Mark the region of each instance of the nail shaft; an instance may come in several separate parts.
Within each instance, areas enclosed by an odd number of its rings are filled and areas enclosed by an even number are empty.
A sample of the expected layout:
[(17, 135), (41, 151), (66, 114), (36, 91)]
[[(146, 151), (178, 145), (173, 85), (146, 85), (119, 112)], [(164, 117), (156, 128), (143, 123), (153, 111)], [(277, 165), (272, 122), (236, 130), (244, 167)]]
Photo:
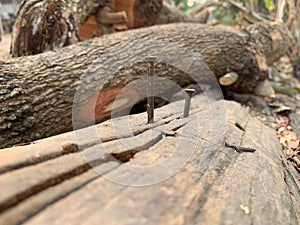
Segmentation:
[(188, 96), (186, 98), (184, 108), (184, 114), (183, 116), (184, 118), (189, 116), (189, 115), (191, 100), (192, 95), (195, 93), (195, 89), (185, 89), (186, 92)]
[(156, 56), (148, 56), (147, 58), (146, 56), (146, 61), (150, 62), (149, 63), (148, 68), (148, 85), (147, 102), (147, 110), (148, 120), (148, 124), (154, 122), (154, 86), (153, 82), (154, 70), (154, 63), (156, 59)]

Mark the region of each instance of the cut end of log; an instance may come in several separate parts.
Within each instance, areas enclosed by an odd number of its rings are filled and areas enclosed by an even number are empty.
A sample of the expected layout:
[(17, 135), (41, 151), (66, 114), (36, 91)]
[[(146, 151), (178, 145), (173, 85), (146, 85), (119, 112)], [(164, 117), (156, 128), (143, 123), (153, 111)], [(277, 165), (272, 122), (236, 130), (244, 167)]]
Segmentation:
[(117, 99), (113, 102), (112, 102), (108, 105), (104, 107), (103, 108), (104, 112), (109, 112), (109, 113), (113, 110), (118, 110), (123, 108), (127, 108), (126, 107), (130, 102), (128, 98), (120, 98), (118, 99)]
[(127, 1), (121, 0), (115, 0), (115, 12), (118, 12), (125, 11), (127, 18), (127, 19), (126, 23), (118, 24), (118, 26), (126, 26), (128, 28), (133, 28), (134, 20), (134, 15), (133, 8), (135, 4), (135, 0), (125, 0)]
[(100, 94), (97, 99), (95, 110), (95, 121), (99, 122), (111, 116), (112, 113), (116, 113), (121, 112), (126, 109), (130, 108), (139, 100), (140, 96), (138, 92), (133, 89), (127, 88), (122, 88), (118, 87), (101, 93)]
[(229, 86), (233, 84), (238, 78), (238, 74), (234, 72), (230, 72), (219, 78), (219, 83), (223, 86)]
[(264, 96), (269, 97), (275, 94), (275, 92), (272, 86), (269, 81), (269, 80), (266, 79), (258, 83), (254, 91), (255, 94), (259, 96)]
[(97, 23), (95, 16), (91, 16), (81, 27), (79, 33), (80, 40), (82, 41), (94, 38), (95, 37), (99, 37), (101, 34), (98, 28)]
[(116, 87), (105, 91), (101, 91), (98, 95), (97, 100), (93, 97), (89, 98), (85, 103), (75, 109), (79, 119), (81, 118), (82, 125), (77, 125), (83, 128), (88, 125), (92, 125), (94, 122), (98, 123), (110, 118), (117, 116), (126, 116), (131, 110), (134, 105), (141, 99), (141, 95), (135, 89), (129, 88)]
[(19, 10), (17, 19), (13, 28), (12, 36), (11, 53), (13, 57), (27, 56), (61, 48), (78, 42), (78, 33), (75, 16), (69, 6), (63, 1), (56, 0), (54, 1), (46, 0), (41, 2), (37, 1), (33, 3), (29, 1), (24, 3)]

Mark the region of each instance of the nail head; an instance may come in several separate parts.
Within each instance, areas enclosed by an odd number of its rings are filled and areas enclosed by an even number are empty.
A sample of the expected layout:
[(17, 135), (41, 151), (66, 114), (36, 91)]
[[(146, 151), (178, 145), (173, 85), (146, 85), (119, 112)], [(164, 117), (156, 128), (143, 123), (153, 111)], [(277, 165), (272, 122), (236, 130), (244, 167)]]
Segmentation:
[(145, 61), (151, 62), (152, 61), (156, 61), (157, 57), (155, 56), (147, 56), (146, 58), (145, 56)]
[(185, 89), (186, 93), (190, 95), (193, 95), (191, 94), (195, 93), (195, 89)]

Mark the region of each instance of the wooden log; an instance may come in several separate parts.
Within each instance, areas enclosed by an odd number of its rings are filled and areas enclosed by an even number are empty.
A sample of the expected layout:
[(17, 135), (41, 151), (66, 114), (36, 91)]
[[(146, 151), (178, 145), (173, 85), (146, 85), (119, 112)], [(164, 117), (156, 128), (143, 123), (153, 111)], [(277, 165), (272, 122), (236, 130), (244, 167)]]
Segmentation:
[(92, 38), (101, 36), (101, 34), (97, 24), (97, 21), (95, 16), (91, 16), (81, 27), (79, 31), (79, 37), (81, 41), (86, 41), (84, 40), (92, 39)]
[(219, 83), (224, 86), (228, 86), (233, 84), (237, 79), (238, 78), (238, 74), (234, 72), (230, 72), (219, 78)]
[[(110, 112), (105, 106), (114, 100), (122, 88), (134, 81), (144, 77), (147, 73), (147, 64), (142, 62), (147, 54), (157, 55), (163, 61), (168, 63), (156, 63), (156, 73), (182, 87), (197, 82), (209, 83), (213, 74), (218, 78), (232, 70), (239, 74), (239, 78), (232, 86), (228, 86), (226, 90), (252, 94), (258, 82), (267, 78), (266, 61), (270, 63), (275, 60), (287, 50), (287, 36), (282, 34), (281, 45), (279, 45), (279, 38), (273, 43), (266, 34), (266, 30), (284, 32), (279, 25), (257, 25), (264, 33), (252, 35), (247, 31), (228, 31), (198, 24), (170, 24), (172, 25), (156, 26), (114, 34), (87, 42), (83, 42), (54, 52), (49, 52), (35, 56), (16, 58), (0, 63), (0, 72), (1, 76), (0, 91), (0, 146), (5, 147), (34, 140), (72, 130), (72, 109), (76, 88), (82, 81), (83, 77), (90, 77), (86, 86), (94, 94), (100, 89), (105, 98), (98, 97), (98, 100), (89, 97), (89, 92), (83, 90), (86, 94), (85, 99), (81, 99), (82, 105), (82, 116), (90, 111), (95, 111), (98, 122), (107, 117)], [(131, 95), (125, 102), (134, 103), (143, 96), (135, 93), (143, 93), (146, 87), (140, 84), (129, 87)], [(175, 91), (174, 86), (164, 87), (164, 82), (162, 86), (157, 86), (161, 94)], [(132, 104), (125, 104), (123, 109), (131, 108)], [(258, 31), (257, 30), (249, 26), (250, 30)], [(194, 74), (194, 79), (188, 74)], [(254, 35), (257, 39), (251, 40)], [(127, 64), (132, 61), (132, 65)], [(99, 107), (95, 107), (95, 102)], [(194, 49), (193, 53), (190, 49)]]
[(127, 1), (115, 0), (87, 1), (59, 0), (31, 0), (23, 3), (18, 12), (16, 22), (13, 29), (12, 42), (12, 57), (37, 54), (43, 52), (56, 49), (73, 44), (81, 40), (85, 40), (105, 34), (113, 33), (116, 30), (121, 30), (151, 26), (155, 24), (163, 24), (179, 22), (190, 22), (205, 23), (209, 14), (208, 10), (193, 16), (185, 14), (175, 7), (162, 2), (162, 0), (152, 0), (148, 1), (134, 0)]
[[(104, 23), (98, 21), (99, 25), (102, 30), (113, 26), (113, 24), (108, 24), (106, 19), (111, 16), (109, 12), (114, 10), (114, 0), (100, 0), (86, 1), (64, 0), (31, 0), (29, 1), (24, 1), (20, 6), (15, 23), (13, 28), (12, 37), (11, 53), (13, 57), (36, 54), (47, 51), (56, 49), (78, 42), (79, 38), (78, 34), (81, 27), (88, 19), (90, 17), (100, 11), (98, 15), (100, 19), (105, 19)], [(125, 19), (123, 14), (118, 17)]]
[[(145, 2), (138, 0), (129, 0), (125, 1), (119, 0), (114, 0), (114, 7), (115, 16), (119, 14), (119, 15), (123, 16), (123, 20), (112, 20), (114, 21), (109, 23), (112, 25), (109, 32), (105, 31), (99, 31), (99, 24), (101, 24), (105, 15), (101, 15), (101, 11), (99, 10), (100, 15), (97, 16), (96, 20), (94, 14), (84, 23), (80, 29), (80, 40), (85, 40), (100, 36), (101, 34), (112, 33), (112, 29), (119, 31), (153, 25), (156, 18), (162, 7), (162, 0), (153, 0)], [(121, 18), (120, 16), (117, 18)]]
[(136, 0), (131, 0), (125, 1), (119, 0), (115, 0), (115, 10), (116, 12), (125, 11), (127, 16), (128, 16), (128, 20), (129, 21), (124, 24), (130, 29), (135, 28), (146, 27), (154, 24), (158, 15), (160, 12), (162, 7), (163, 1), (161, 0), (152, 0), (148, 1)]
[[(177, 8), (165, 2), (157, 1), (150, 1), (145, 4), (144, 2), (133, 0), (128, 1), (116, 0), (115, 3), (115, 12), (126, 12), (127, 21), (122, 23), (114, 23), (114, 29), (119, 31), (150, 26), (156, 24), (165, 24), (172, 23), (185, 22), (206, 23), (207, 19), (209, 15), (209, 10), (205, 9), (203, 11), (189, 15), (184, 13)], [(102, 34), (94, 30), (98, 30), (98, 26), (96, 21), (92, 16), (81, 28), (83, 31), (80, 32), (80, 39), (83, 40), (90, 39), (96, 36), (98, 37)]]
[[(148, 26), (153, 24), (157, 13), (159, 12), (162, 4), (162, 0), (151, 0), (146, 2), (137, 0), (133, 1), (128, 1), (129, 5), (120, 4), (120, 1), (116, 3), (127, 8), (123, 9), (117, 8), (118, 12), (115, 12), (115, 2), (114, 0), (89, 1), (85, 0), (81, 1), (69, 0), (30, 0), (22, 3), (17, 14), (16, 22), (13, 28), (12, 37), (12, 56), (16, 57), (36, 54), (47, 51), (56, 49), (76, 43), (80, 40), (84, 40), (89, 37), (100, 34), (108, 34), (114, 32), (114, 24), (126, 23), (128, 19), (126, 13), (131, 10), (133, 11), (128, 23), (130, 26), (137, 27)], [(89, 26), (91, 32), (85, 33), (86, 28), (83, 26)], [(96, 18), (96, 24), (92, 21)], [(81, 37), (78, 36), (80, 31)]]
[(104, 7), (98, 11), (96, 16), (97, 22), (99, 29), (102, 34), (109, 34), (114, 32), (114, 25), (118, 23), (123, 23), (127, 21), (127, 17), (125, 12), (124, 11), (120, 12), (117, 13), (113, 11), (114, 9), (114, 7), (108, 7), (106, 6)]
[[(99, 224), (99, 220), (104, 224), (237, 224), (300, 224), (300, 200), (298, 182), (295, 178), (293, 169), (282, 155), (282, 150), (274, 130), (264, 125), (238, 103), (220, 100), (209, 102), (212, 110), (204, 106), (208, 103), (205, 95), (199, 95), (192, 98), (192, 111), (189, 118), (181, 119), (183, 102), (178, 102), (156, 110), (156, 121), (149, 130), (144, 113), (105, 122), (96, 126), (97, 136), (91, 135), (87, 130), (77, 133), (73, 132), (37, 141), (28, 145), (10, 148), (0, 151), (0, 224), (48, 224), (50, 219), (52, 224)], [(129, 133), (121, 138), (119, 132), (120, 124), (129, 124), (129, 129), (133, 131), (133, 136)], [(174, 130), (175, 135), (171, 136), (164, 135), (170, 130)], [(105, 153), (99, 150), (100, 145), (106, 148)], [(78, 137), (85, 134), (91, 138)], [(239, 151), (252, 148), (252, 151)], [(102, 144), (98, 143), (100, 137)]]
[[(185, 22), (206, 23), (210, 12), (207, 8), (198, 9), (197, 11), (192, 14), (186, 14), (181, 11), (177, 8), (165, 2), (153, 0), (145, 3), (145, 2), (134, 0), (123, 1), (121, 0), (115, 0), (115, 12), (126, 12), (127, 21), (122, 23), (114, 23), (114, 29), (118, 31), (149, 26), (156, 24), (165, 24), (172, 23)], [(96, 31), (98, 27), (97, 23), (92, 16), (81, 28), (80, 39), (85, 41), (89, 36), (89, 39), (97, 36), (102, 35)], [(212, 5), (209, 3), (208, 7)]]

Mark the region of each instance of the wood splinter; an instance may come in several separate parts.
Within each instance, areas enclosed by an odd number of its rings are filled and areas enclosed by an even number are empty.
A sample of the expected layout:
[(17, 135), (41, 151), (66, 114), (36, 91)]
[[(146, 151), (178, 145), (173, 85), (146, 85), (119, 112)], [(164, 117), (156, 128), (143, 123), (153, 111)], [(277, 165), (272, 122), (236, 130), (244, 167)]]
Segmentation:
[(219, 78), (219, 83), (223, 86), (228, 86), (233, 84), (238, 78), (238, 74), (235, 72), (230, 72)]
[(239, 153), (246, 152), (252, 152), (252, 153), (256, 151), (256, 149), (249, 147), (239, 146), (228, 144), (226, 141), (225, 144), (226, 147), (234, 149), (235, 151)]

